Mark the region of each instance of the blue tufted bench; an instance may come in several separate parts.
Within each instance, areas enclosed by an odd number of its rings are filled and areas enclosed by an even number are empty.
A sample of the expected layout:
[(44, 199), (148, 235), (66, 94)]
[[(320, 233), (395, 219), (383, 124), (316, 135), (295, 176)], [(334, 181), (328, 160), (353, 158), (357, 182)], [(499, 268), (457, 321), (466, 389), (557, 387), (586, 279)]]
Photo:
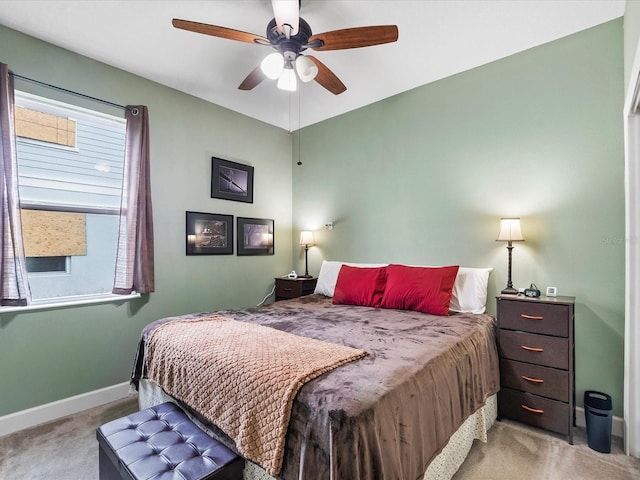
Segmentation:
[(99, 444), (99, 460), (100, 480), (241, 480), (244, 460), (198, 428), (177, 405), (167, 402), (132, 414), (105, 424), (97, 429), (96, 434)]

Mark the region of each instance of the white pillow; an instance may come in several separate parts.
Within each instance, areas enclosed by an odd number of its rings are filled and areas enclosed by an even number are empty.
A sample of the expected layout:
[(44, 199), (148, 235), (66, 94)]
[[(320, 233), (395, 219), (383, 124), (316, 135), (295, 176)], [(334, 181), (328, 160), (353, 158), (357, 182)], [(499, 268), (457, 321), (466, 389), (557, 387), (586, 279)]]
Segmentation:
[[(487, 286), (489, 276), (493, 268), (482, 268), (460, 267), (453, 288), (450, 306), (450, 311), (465, 313), (484, 313), (486, 309)], [(355, 267), (377, 267), (389, 265), (383, 264), (350, 263), (326, 260), (322, 263), (314, 293), (333, 297), (338, 275), (341, 267), (344, 264)]]
[(459, 267), (458, 273), (453, 288), (452, 296), (450, 304), (450, 310), (455, 312), (484, 313), (486, 309), (487, 289), (489, 276), (493, 268), (481, 268)]

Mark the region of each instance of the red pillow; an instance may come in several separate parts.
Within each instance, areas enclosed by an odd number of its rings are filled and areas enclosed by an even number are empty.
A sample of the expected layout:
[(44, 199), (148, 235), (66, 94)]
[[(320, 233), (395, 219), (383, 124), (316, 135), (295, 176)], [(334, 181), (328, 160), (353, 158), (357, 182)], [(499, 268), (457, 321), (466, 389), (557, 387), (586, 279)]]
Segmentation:
[(332, 303), (375, 307), (380, 308), (385, 289), (386, 273), (386, 267), (364, 268), (342, 265), (338, 275), (333, 297)]
[(388, 265), (386, 285), (381, 307), (395, 309), (410, 310), (439, 315), (448, 315), (453, 285), (455, 281), (459, 266), (435, 267), (413, 267), (402, 265)]

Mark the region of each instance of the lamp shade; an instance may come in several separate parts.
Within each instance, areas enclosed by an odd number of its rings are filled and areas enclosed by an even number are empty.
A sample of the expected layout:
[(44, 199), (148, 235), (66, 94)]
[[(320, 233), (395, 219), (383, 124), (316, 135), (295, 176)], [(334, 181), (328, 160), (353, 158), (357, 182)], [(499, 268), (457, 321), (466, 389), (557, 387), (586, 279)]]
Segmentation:
[(278, 52), (273, 52), (264, 58), (261, 63), (261, 68), (264, 74), (269, 78), (274, 80), (280, 77), (283, 70), (284, 64), (284, 58), (282, 54)]
[(288, 91), (295, 91), (297, 87), (296, 75), (293, 69), (285, 67), (282, 72), (278, 80), (277, 87), (280, 89)]
[(313, 245), (314, 243), (313, 231), (301, 231), (299, 244), (302, 245)]
[(502, 218), (501, 221), (500, 231), (498, 236), (497, 241), (524, 241), (521, 231), (520, 218)]
[(307, 57), (303, 55), (299, 55), (296, 59), (295, 63), (295, 67), (299, 77), (302, 82), (308, 82), (314, 79), (318, 73), (318, 67), (312, 60)]

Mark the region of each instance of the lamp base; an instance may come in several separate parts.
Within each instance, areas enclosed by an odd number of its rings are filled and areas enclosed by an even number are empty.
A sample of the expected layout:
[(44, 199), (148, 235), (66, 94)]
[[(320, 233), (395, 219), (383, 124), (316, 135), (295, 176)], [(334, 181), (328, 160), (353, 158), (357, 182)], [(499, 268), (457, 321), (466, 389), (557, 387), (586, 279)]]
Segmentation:
[(306, 274), (304, 275), (298, 275), (297, 279), (298, 278), (312, 278), (312, 275)]
[(509, 286), (501, 291), (501, 294), (512, 295), (516, 295), (518, 294), (518, 290)]

